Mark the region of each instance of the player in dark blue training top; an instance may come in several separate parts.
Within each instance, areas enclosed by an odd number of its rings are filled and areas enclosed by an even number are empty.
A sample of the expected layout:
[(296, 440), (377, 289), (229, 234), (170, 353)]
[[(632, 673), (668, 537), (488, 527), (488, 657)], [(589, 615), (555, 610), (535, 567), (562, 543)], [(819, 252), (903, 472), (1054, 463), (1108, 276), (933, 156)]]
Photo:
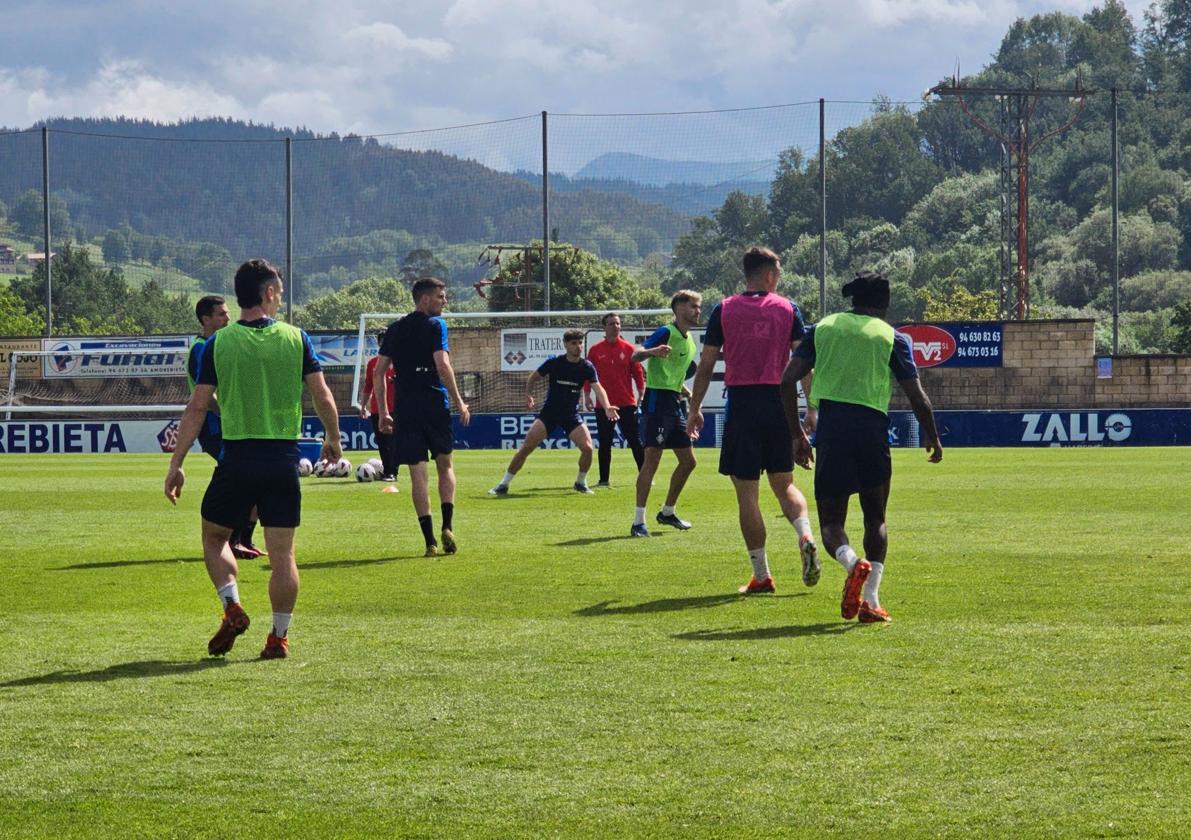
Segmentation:
[(533, 391), (537, 383), (545, 376), (549, 381), (547, 397), (519, 450), (514, 456), (501, 482), (489, 491), (490, 495), (500, 496), (508, 494), (509, 485), (528, 457), (545, 439), (555, 427), (561, 427), (576, 448), (580, 450), (578, 473), (573, 488), (580, 493), (593, 494), (587, 483), (587, 472), (591, 465), (593, 452), (590, 431), (578, 415), (578, 401), (585, 384), (589, 383), (610, 422), (619, 420), (619, 410), (610, 402), (593, 365), (583, 357), (584, 331), (568, 330), (564, 335), (565, 356), (552, 357), (531, 374), (527, 382), (527, 405), (532, 410), (535, 405)]

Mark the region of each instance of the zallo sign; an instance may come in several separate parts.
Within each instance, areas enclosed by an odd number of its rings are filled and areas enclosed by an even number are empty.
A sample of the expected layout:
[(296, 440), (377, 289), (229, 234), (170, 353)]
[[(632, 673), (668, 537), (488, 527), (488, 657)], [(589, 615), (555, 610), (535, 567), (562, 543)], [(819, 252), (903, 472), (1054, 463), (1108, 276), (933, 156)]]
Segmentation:
[(1126, 441), (1132, 434), (1133, 424), (1129, 415), (1120, 412), (1110, 414), (1101, 421), (1101, 415), (1095, 412), (1079, 413), (1039, 413), (1024, 413), (1021, 419), (1025, 427), (1020, 438), (1023, 443), (1069, 444), (1094, 444), (1107, 442), (1118, 443)]

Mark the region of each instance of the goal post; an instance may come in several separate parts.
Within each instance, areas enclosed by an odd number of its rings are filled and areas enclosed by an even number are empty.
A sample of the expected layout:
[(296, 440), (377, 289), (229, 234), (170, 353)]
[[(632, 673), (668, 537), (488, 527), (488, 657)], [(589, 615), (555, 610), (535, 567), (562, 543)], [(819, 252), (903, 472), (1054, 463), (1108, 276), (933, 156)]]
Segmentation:
[[(8, 369), (0, 380), (0, 410), (7, 422), (15, 416), (72, 416), (154, 417), (181, 414), (189, 398), (189, 388), (185, 373), (185, 354), (172, 349), (155, 351), (150, 348), (122, 353), (81, 349), (37, 350), (11, 350)], [(181, 365), (165, 358), (181, 355)]]
[[(460, 327), (464, 334), (451, 335), (452, 360), (460, 390), (470, 403), (481, 391), (484, 397), (472, 406), (473, 413), (524, 412), (524, 377), (538, 365), (519, 367), (508, 361), (501, 363), (500, 341), (503, 333), (513, 329), (537, 336), (556, 335), (561, 353), (561, 335), (566, 329), (581, 328), (587, 335), (587, 350), (593, 341), (603, 337), (602, 317), (611, 311), (622, 318), (622, 330), (626, 339), (632, 342), (674, 317), (669, 307), (648, 309), (626, 309), (489, 312), (444, 312), (442, 316), (450, 327)], [(368, 359), (375, 355), (371, 346), (373, 336), (407, 313), (364, 313), (359, 316), (356, 357), (353, 374), (351, 405), (359, 409), (362, 382)], [(481, 340), (477, 334), (482, 332), (489, 333)]]

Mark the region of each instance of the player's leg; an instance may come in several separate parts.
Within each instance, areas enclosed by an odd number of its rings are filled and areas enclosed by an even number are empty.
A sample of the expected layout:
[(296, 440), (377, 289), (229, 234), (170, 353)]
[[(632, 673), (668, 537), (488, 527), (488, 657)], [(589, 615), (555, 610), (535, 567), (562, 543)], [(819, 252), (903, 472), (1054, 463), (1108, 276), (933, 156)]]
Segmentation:
[(737, 496), (739, 524), (752, 567), (752, 576), (748, 583), (740, 588), (741, 594), (751, 594), (774, 591), (774, 583), (768, 566), (766, 550), (766, 530), (759, 504), (759, 479), (749, 479), (732, 476), (732, 482)]
[(513, 479), (523, 466), (529, 456), (546, 438), (549, 430), (539, 417), (533, 422), (521, 446), (512, 458), (504, 476), (500, 482), (489, 491), (489, 495), (505, 495)]
[(810, 525), (808, 504), (804, 495), (795, 484), (792, 472), (769, 472), (768, 477), (770, 487), (776, 498), (784, 516), (793, 525), (798, 537), (803, 581), (806, 586), (816, 586), (821, 574), (821, 565)]
[(663, 451), (660, 446), (649, 446), (644, 448), (644, 460), (636, 480), (636, 504), (633, 524), (630, 532), (632, 536), (645, 537), (650, 535), (645, 523), (645, 512), (653, 480), (661, 461)]
[(229, 541), (235, 525), (241, 521), (253, 502), (253, 489), (244, 472), (222, 464), (217, 467), (205, 492), (201, 506), (203, 555), (208, 575), (217, 592), (223, 611), (220, 627), (208, 643), (208, 653), (216, 656), (228, 653), (234, 644), (235, 638), (247, 630), (251, 620), (241, 606), (238, 588), (238, 566)]
[(876, 623), (890, 620), (889, 614), (881, 606), (879, 600), (879, 588), (883, 576), (887, 547), (886, 509), (889, 492), (889, 482), (862, 489), (859, 494), (861, 507), (864, 515), (864, 545), (866, 557), (872, 568), (864, 584), (858, 617), (862, 623)]
[(665, 516), (676, 516), (675, 509), (678, 499), (697, 463), (693, 448), (689, 446), (673, 449), (678, 462), (671, 477), (662, 513)]
[(593, 447), (590, 432), (586, 424), (580, 421), (568, 431), (568, 437), (571, 442), (579, 451), (578, 471), (574, 485), (576, 491), (586, 494), (592, 493), (587, 484), (587, 473), (591, 465), (593, 454)]
[(615, 423), (607, 418), (606, 413), (601, 409), (596, 409), (595, 416), (597, 425), (598, 443), (598, 482), (597, 486), (604, 487), (610, 486), (610, 469), (613, 451), (613, 443)]
[(451, 452), (436, 455), (435, 460), (438, 483), (438, 489), (442, 519), (441, 528), (442, 546), (445, 553), (454, 554), (458, 550), (453, 530), (453, 518), (456, 489), (456, 478), (453, 466), (453, 456)]
[(294, 528), (272, 527), (265, 525), (265, 539), (271, 570), (268, 588), (273, 615), (273, 623), (260, 656), (264, 659), (285, 658), (288, 654), (288, 633), (299, 591), (299, 577), (294, 548)]
[(816, 484), (816, 503), (819, 515), (820, 534), (827, 550), (836, 558), (847, 574), (841, 598), (841, 616), (847, 619), (855, 618), (861, 605), (863, 587), (872, 567), (868, 561), (857, 556), (849, 541), (845, 528), (848, 509), (849, 496), (822, 496)]
[(636, 405), (622, 407), (618, 424), (632, 455), (639, 471), (642, 467), (644, 462), (644, 448), (641, 441), (640, 432), (639, 414)]

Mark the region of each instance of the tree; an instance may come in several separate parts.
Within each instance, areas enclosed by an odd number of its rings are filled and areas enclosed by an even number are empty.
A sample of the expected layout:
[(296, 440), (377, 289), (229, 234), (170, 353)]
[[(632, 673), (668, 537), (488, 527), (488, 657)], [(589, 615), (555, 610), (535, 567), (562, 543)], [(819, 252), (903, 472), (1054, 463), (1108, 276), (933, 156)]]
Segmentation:
[(991, 291), (972, 293), (958, 283), (952, 283), (942, 292), (933, 292), (929, 289), (923, 289), (921, 294), (925, 303), (923, 318), (928, 321), (979, 321), (996, 320), (999, 316), (999, 302), (996, 294)]
[(295, 324), (305, 329), (357, 329), (359, 322), (359, 315), (366, 312), (407, 312), (413, 309), (413, 302), (409, 289), (398, 279), (390, 277), (371, 277), (353, 282), (341, 290), (324, 295), (297, 309), (294, 316)]
[(1184, 300), (1177, 304), (1173, 309), (1170, 326), (1171, 334), (1170, 348), (1172, 352), (1182, 354), (1191, 354), (1191, 300)]
[[(10, 219), (20, 234), (39, 242), (44, 236), (42, 194), (35, 190), (29, 190), (19, 195), (12, 208)], [(51, 193), (49, 203), (51, 236), (56, 239), (69, 233), (71, 226), (71, 221), (66, 203), (61, 197)]]
[(131, 244), (127, 235), (124, 231), (117, 229), (109, 229), (105, 235), (102, 247), (104, 261), (109, 264), (120, 264), (128, 262), (132, 255)]
[[(107, 268), (93, 262), (88, 249), (65, 242), (53, 258), (53, 320), (56, 330), (85, 332), (84, 327), (100, 328), (104, 325), (114, 327), (123, 319), (129, 297), (129, 289), (121, 271)], [(45, 261), (39, 263), (30, 277), (15, 277), (10, 284), (12, 289), (23, 301), (27, 310), (31, 311), (45, 301), (46, 281)]]
[(44, 319), (39, 319), (27, 311), (23, 300), (10, 289), (0, 286), (0, 336), (33, 336), (42, 334), (44, 327)]
[[(550, 248), (551, 287), (551, 308), (559, 310), (603, 310), (635, 307), (642, 291), (625, 269), (581, 249), (563, 246)], [(533, 247), (528, 252), (528, 272), (525, 264), (526, 252), (518, 252), (505, 258), (496, 279), (489, 292), (489, 310), (493, 312), (543, 308), (543, 269), (541, 248)], [(522, 284), (528, 282), (533, 285), (514, 288), (501, 284)]]
[(446, 265), (434, 255), (433, 251), (427, 248), (417, 248), (410, 251), (402, 261), (400, 274), (403, 281), (410, 284), (420, 278), (427, 277), (436, 277), (445, 281), (449, 279), (449, 271)]

